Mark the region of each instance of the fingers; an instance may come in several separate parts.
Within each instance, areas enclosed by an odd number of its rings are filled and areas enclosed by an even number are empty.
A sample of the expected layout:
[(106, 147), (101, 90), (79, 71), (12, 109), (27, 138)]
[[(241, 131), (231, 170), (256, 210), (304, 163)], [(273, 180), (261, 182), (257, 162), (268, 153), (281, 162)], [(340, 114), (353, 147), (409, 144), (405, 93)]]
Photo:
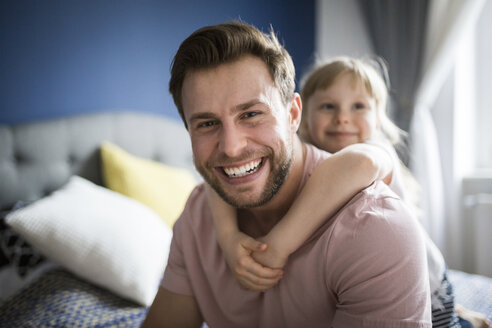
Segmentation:
[(264, 291), (276, 285), (283, 276), (283, 270), (279, 269), (274, 269), (266, 267), (257, 262), (252, 258), (251, 253), (256, 252), (262, 253), (267, 249), (267, 245), (248, 236), (244, 235), (240, 242), (241, 246), (236, 254), (236, 260), (234, 267), (234, 273), (241, 286), (244, 288), (256, 291)]
[(254, 282), (249, 281), (243, 281), (239, 280), (239, 282), (242, 288), (249, 290), (255, 291), (264, 292), (273, 287), (279, 282), (277, 281), (272, 283), (261, 285)]
[(236, 271), (240, 271), (244, 275), (248, 274), (259, 278), (268, 279), (273, 279), (281, 277), (283, 274), (283, 270), (279, 269), (274, 269), (266, 267), (256, 262), (251, 256), (246, 256), (239, 259), (238, 264), (239, 269)]
[(247, 249), (252, 252), (259, 252), (263, 251), (267, 249), (267, 245), (248, 236), (248, 237), (242, 239), (240, 243), (241, 243), (241, 246)]
[(268, 279), (270, 278), (260, 278), (249, 273), (246, 273), (246, 275), (243, 275), (240, 280), (239, 278), (238, 280), (242, 287), (248, 289), (256, 291), (265, 291), (271, 288), (277, 284), (280, 280), (281, 279), (280, 277), (276, 278)]
[(250, 257), (242, 257), (238, 263), (235, 273), (236, 277), (240, 283), (243, 287), (251, 290), (260, 291), (264, 291), (276, 285), (280, 280), (283, 276), (283, 271), (281, 270), (264, 267), (260, 264), (256, 262)]

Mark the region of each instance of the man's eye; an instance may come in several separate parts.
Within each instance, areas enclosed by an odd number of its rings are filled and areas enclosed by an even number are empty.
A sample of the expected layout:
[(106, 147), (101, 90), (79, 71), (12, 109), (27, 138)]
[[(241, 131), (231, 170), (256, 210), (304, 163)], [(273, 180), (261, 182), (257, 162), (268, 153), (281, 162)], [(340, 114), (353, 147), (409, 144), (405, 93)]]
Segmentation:
[(256, 112), (252, 111), (254, 112), (248, 112), (243, 115), (244, 118), (249, 118), (254, 117), (260, 114), (258, 113), (260, 112)]
[(215, 121), (204, 121), (206, 122), (202, 122), (197, 125), (198, 128), (206, 128), (211, 127), (217, 124), (216, 123)]
[(331, 103), (326, 103), (324, 104), (323, 104), (319, 107), (322, 109), (334, 109), (335, 106)]

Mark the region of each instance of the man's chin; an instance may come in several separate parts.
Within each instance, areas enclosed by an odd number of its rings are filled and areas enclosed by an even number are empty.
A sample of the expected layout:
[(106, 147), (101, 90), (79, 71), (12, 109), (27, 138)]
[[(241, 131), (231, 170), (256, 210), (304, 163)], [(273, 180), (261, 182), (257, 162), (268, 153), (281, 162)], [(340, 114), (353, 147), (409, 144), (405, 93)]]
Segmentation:
[(258, 207), (263, 205), (267, 203), (273, 197), (269, 197), (269, 195), (261, 195), (257, 196), (244, 194), (240, 193), (236, 195), (225, 191), (222, 189), (213, 188), (221, 197), (225, 201), (230, 205), (236, 208), (241, 209), (245, 209)]

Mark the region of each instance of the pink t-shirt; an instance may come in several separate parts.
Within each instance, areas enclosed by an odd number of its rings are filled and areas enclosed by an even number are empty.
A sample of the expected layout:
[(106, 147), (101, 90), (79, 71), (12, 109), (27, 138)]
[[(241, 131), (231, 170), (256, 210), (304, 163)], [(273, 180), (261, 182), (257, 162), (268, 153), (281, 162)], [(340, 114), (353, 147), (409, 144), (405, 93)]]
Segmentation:
[[(375, 183), (358, 194), (342, 209), (313, 234), (298, 250), (291, 254), (284, 269), (284, 276), (279, 284), (265, 292), (256, 292), (242, 289), (227, 266), (225, 259), (217, 242), (212, 217), (206, 201), (203, 185), (198, 186), (191, 194), (183, 214), (174, 226), (174, 233), (168, 263), (161, 286), (175, 293), (194, 297), (207, 324), (212, 327), (343, 327), (431, 327), (430, 297), (424, 244), (416, 223), (398, 197), (384, 183)], [(328, 154), (306, 144), (307, 149), (302, 187), (313, 170)]]

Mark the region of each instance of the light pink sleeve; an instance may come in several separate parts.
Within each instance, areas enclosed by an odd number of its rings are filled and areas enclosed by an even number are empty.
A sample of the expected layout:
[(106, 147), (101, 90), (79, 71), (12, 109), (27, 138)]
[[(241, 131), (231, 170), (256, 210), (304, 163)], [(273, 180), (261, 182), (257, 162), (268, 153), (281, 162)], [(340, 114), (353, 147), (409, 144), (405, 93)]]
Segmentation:
[(400, 200), (386, 192), (384, 197), (379, 197), (381, 189), (387, 188), (383, 183), (378, 182), (365, 190), (358, 200), (352, 203), (337, 221), (329, 246), (330, 250), (326, 265), (327, 272), (331, 272), (327, 278), (327, 284), (333, 288), (338, 298), (337, 312), (332, 327), (431, 327), (431, 310), (429, 285), (424, 243), (416, 223)]
[(191, 237), (192, 233), (190, 230), (189, 224), (190, 208), (189, 203), (193, 201), (196, 197), (198, 188), (196, 188), (191, 194), (189, 198), (182, 214), (173, 226), (173, 236), (169, 253), (168, 261), (160, 287), (175, 293), (188, 296), (193, 296), (193, 293), (184, 256), (185, 250), (184, 248), (186, 243), (192, 243), (192, 241), (186, 239)]

